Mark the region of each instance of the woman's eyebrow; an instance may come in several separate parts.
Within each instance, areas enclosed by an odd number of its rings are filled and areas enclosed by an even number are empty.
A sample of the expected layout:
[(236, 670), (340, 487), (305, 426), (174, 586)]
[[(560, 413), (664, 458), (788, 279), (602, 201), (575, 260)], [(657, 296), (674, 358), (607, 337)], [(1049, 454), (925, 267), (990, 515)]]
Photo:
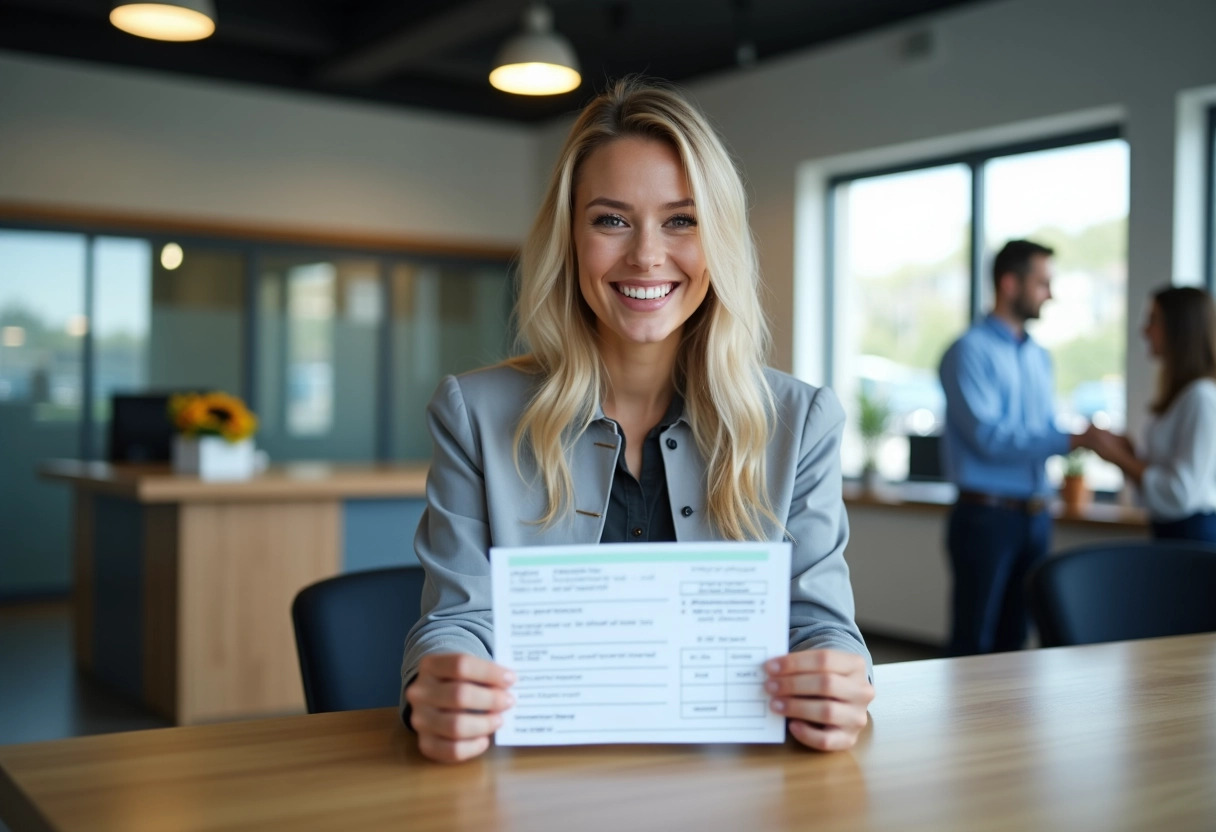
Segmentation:
[[(586, 208), (590, 208), (594, 206), (600, 205), (618, 210), (628, 211), (633, 210), (633, 206), (627, 203), (605, 197), (598, 197), (587, 202)], [(687, 198), (682, 200), (666, 203), (660, 207), (664, 210), (671, 210), (686, 207), (691, 207), (695, 205), (693, 198)]]

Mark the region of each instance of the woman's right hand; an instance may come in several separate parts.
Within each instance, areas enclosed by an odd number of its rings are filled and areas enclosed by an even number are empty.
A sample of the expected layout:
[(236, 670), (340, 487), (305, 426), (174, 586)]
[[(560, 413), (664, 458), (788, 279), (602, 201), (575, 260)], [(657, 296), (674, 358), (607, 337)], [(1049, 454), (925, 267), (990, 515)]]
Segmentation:
[(419, 749), (424, 756), (440, 762), (458, 762), (476, 757), (487, 750), (492, 735), (502, 724), (502, 714), (516, 702), (508, 688), (515, 682), (515, 674), (491, 661), (462, 653), (426, 654), (420, 663), (418, 675), (406, 691), (406, 698), (412, 707), (411, 724), (419, 738)]

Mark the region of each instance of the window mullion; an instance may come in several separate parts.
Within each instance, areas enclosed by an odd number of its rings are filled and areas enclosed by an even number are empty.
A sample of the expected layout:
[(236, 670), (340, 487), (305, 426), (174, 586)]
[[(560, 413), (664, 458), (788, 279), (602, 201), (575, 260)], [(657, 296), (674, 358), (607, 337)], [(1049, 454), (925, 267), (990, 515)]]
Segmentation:
[(970, 269), (970, 318), (972, 322), (978, 321), (984, 313), (983, 305), (984, 239), (984, 158), (976, 157), (967, 161), (971, 174)]

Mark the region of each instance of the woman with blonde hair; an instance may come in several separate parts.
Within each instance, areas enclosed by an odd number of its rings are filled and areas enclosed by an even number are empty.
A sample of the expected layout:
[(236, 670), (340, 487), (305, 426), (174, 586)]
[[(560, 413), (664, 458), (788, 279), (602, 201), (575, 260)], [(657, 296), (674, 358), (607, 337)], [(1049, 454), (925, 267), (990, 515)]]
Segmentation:
[(1206, 291), (1192, 287), (1169, 287), (1155, 291), (1143, 333), (1151, 355), (1159, 361), (1157, 396), (1150, 407), (1154, 417), (1147, 429), (1144, 449), (1140, 453), (1127, 438), (1104, 431), (1098, 432), (1094, 450), (1119, 467), (1140, 492), (1142, 501), (1149, 511), (1154, 536), (1161, 539), (1187, 539), (1216, 543), (1216, 305)]
[(512, 701), (513, 673), (490, 660), (493, 638), (488, 550), (492, 546), (716, 540), (792, 541), (790, 653), (765, 663), (771, 708), (788, 717), (792, 735), (805, 745), (824, 750), (852, 747), (865, 722), (872, 697), (868, 653), (853, 618), (853, 600), (843, 553), (848, 537), (838, 457), (844, 414), (835, 396), (764, 367), (768, 335), (759, 300), (759, 277), (742, 182), (723, 144), (701, 114), (673, 90), (627, 78), (593, 100), (581, 113), (563, 146), (537, 219), (522, 251), (516, 316), (526, 354), (494, 367), (443, 380), (427, 411), (435, 449), (427, 487), (428, 504), (414, 543), (427, 575), (420, 620), (409, 634), (403, 665), (403, 716), (418, 733), (422, 754), (450, 762), (482, 754)]

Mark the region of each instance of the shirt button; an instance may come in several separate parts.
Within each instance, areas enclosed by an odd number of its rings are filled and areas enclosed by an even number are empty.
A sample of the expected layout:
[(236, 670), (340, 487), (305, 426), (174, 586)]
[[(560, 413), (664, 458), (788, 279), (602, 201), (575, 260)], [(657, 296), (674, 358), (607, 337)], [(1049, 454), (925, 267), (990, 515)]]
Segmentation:
[(643, 529), (639, 527), (632, 529), (632, 535), (635, 537), (641, 537), (643, 533)]
[(692, 515), (694, 511), (690, 506), (686, 506), (682, 508), (681, 513), (684, 517), (688, 517)]
[(666, 443), (668, 448), (673, 450), (677, 448), (678, 444), (676, 440), (671, 438), (667, 438)]

